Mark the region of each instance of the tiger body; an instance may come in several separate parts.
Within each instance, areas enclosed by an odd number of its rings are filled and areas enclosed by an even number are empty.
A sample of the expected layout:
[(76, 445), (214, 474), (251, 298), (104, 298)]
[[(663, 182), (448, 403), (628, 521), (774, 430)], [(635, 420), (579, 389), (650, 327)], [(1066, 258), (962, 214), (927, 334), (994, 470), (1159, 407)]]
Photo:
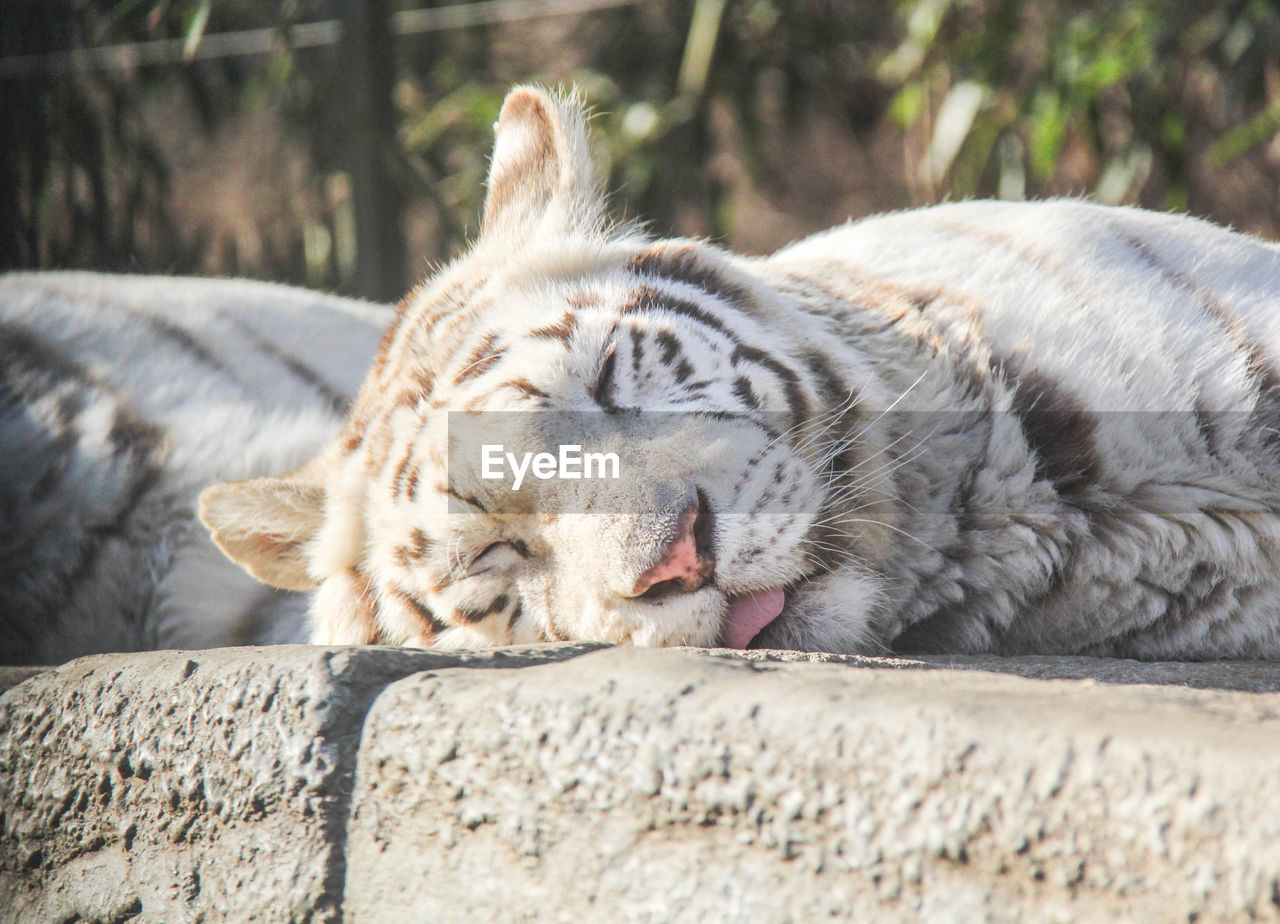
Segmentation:
[(774, 276), (871, 358), (890, 395), (903, 395), (881, 441), (920, 446), (894, 474), (892, 523), (901, 530), (879, 572), (893, 576), (875, 638), (899, 650), (942, 652), (1069, 653), (1147, 658), (1276, 657), (1280, 652), (1280, 588), (1277, 584), (1280, 375), (1274, 359), (1280, 339), (1280, 255), (1273, 247), (1192, 219), (1070, 201), (1044, 203), (949, 205), (861, 222), (794, 245), (764, 264)]
[(260, 585), (222, 555), (195, 518), (195, 497), (213, 480), (251, 476), (298, 464), (335, 435), (391, 314), (383, 307), (263, 283), (54, 272), (0, 275), (0, 663), (46, 663), (102, 651), (296, 641), (307, 638), (306, 597)]
[[(394, 317), (375, 307), (261, 284), (40, 274), (0, 281), (0, 467), (0, 645), (7, 660), (52, 660), (96, 650), (280, 641), (468, 647), (576, 639), (645, 645), (724, 645), (870, 653), (891, 651), (1069, 653), (1155, 658), (1280, 657), (1280, 250), (1197, 220), (1077, 202), (956, 204), (866, 219), (798, 242), (767, 258), (742, 258), (698, 240), (657, 240), (605, 220), (581, 110), (573, 102), (524, 87), (509, 95), (499, 123), (481, 235), (472, 249), (407, 296)], [(513, 458), (576, 436), (575, 426), (621, 457), (626, 477), (610, 480), (489, 478), (472, 443), (501, 442)], [(196, 491), (201, 515), (217, 544), (266, 588), (219, 555), (192, 517)]]
[[(460, 647), (577, 639), (646, 645), (726, 645), (859, 652), (907, 651), (1080, 653), (1148, 658), (1274, 657), (1280, 655), (1280, 539), (1276, 345), (1280, 345), (1280, 254), (1273, 247), (1195, 220), (1075, 202), (958, 204), (869, 219), (804, 240), (766, 259), (741, 258), (699, 241), (659, 241), (605, 223), (580, 109), (532, 88), (509, 96), (499, 123), (481, 236), (473, 249), (406, 298), (338, 439), (292, 474), (209, 488), (202, 513), (222, 548), (267, 582), (311, 592), (314, 641)], [(459, 455), (459, 420), (500, 416), (509, 445), (543, 446), (547, 413), (595, 415), (635, 476), (619, 483), (543, 480), (520, 494), (483, 476), (477, 459)]]

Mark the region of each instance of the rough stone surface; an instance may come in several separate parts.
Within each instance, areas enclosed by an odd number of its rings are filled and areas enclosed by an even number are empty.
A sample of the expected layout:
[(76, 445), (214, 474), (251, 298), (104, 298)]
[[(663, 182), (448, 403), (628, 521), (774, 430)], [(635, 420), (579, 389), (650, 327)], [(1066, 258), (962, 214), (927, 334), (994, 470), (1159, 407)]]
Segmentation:
[(764, 662), (809, 663), (831, 663), (873, 668), (901, 670), (971, 670), (1007, 674), (1033, 679), (1086, 680), (1109, 684), (1150, 684), (1251, 692), (1280, 692), (1280, 662), (1257, 661), (1207, 662), (1145, 662), (1133, 660), (1067, 656), (1032, 656), (1004, 657), (989, 655), (936, 655), (913, 657), (868, 657), (785, 651), (754, 651), (736, 652), (724, 649), (687, 649), (707, 656)]
[[(829, 916), (862, 920), (1191, 920), (1276, 919), (1280, 852), (1280, 696), (1127, 684), (1200, 682), (1209, 687), (1272, 682), (1271, 666), (1092, 664), (1109, 682), (1028, 679), (984, 672), (974, 659), (946, 672), (930, 661), (851, 666), (620, 649), (592, 653), (567, 664), (483, 674), (452, 670), (416, 675), (388, 686), (371, 710), (361, 748), (348, 842), (346, 913), (351, 920), (814, 920)], [(1027, 674), (1054, 673), (1046, 658), (1022, 662)], [(1061, 672), (1087, 673), (1088, 661), (1074, 658)]]
[(293, 921), (340, 919), (350, 785), (362, 722), (370, 700), (390, 681), (437, 665), (510, 665), (576, 655), (591, 646), (530, 652), (454, 653), (368, 648), (289, 647), (95, 656), (37, 673), (0, 698), (0, 921), (234, 920)]
[(0, 674), (0, 743), (0, 921), (57, 921), (808, 920), (829, 916), (875, 921), (1280, 920), (1280, 663), (1157, 664), (1077, 658), (840, 658), (777, 652), (659, 651), (567, 645), (477, 653), (292, 647), (89, 657), (54, 669)]
[(0, 666), (0, 694), (28, 679), (51, 668), (40, 666)]

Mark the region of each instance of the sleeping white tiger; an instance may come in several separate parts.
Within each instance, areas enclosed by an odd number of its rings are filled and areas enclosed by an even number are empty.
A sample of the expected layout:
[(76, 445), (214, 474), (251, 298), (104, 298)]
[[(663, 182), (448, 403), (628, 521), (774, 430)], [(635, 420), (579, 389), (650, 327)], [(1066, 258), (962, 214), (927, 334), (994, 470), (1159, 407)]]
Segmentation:
[(392, 313), (379, 306), (263, 283), (59, 272), (0, 275), (0, 663), (50, 663), (93, 652), (305, 640), (306, 598), (260, 585), (222, 556), (195, 517), (196, 495), (212, 480), (250, 476), (299, 464), (333, 437)]
[[(292, 474), (210, 487), (201, 510), (220, 546), (268, 584), (310, 591), (313, 641), (457, 647), (574, 639), (636, 644), (798, 648), (840, 652), (916, 651), (1092, 654), (1154, 658), (1280, 657), (1280, 366), (1280, 251), (1193, 219), (1074, 202), (956, 204), (864, 220), (802, 241), (764, 259), (744, 259), (697, 240), (656, 241), (606, 222), (579, 106), (535, 89), (516, 88), (501, 110), (480, 237), (472, 249), (406, 298), (338, 438)], [(557, 441), (545, 421), (573, 415), (632, 474), (617, 480), (528, 479), (521, 491), (467, 443), (518, 448), (509, 461)]]
[[(765, 259), (743, 259), (700, 241), (657, 241), (606, 221), (581, 110), (574, 102), (522, 87), (507, 97), (499, 122), (481, 233), (472, 250), (406, 297), (342, 426), (312, 377), (341, 395), (340, 368), (366, 364), (370, 326), (312, 347), (320, 321), (293, 314), (292, 331), (262, 352), (217, 318), (203, 340), (218, 362), (188, 356), (184, 377), (173, 374), (176, 337), (154, 321), (122, 322), (103, 335), (133, 342), (126, 366), (161, 365), (135, 388), (137, 429), (152, 423), (149, 388), (165, 393), (161, 472), (135, 490), (145, 499), (178, 468), (165, 515), (186, 543), (190, 492), (200, 478), (249, 478), (208, 488), (201, 513), (223, 550), (270, 586), (310, 592), (310, 640), (457, 647), (574, 639), (653, 645), (721, 645), (837, 651), (1070, 652), (1155, 658), (1280, 657), (1279, 460), (1280, 253), (1270, 245), (1186, 218), (1072, 202), (959, 204), (868, 219), (807, 239)], [(286, 617), (274, 634), (262, 627), (271, 612), (200, 554), (138, 518), (131, 554), (89, 568), (124, 623), (170, 627), (142, 638), (116, 633), (125, 647), (281, 639), (299, 630)], [(577, 437), (618, 455), (625, 471), (619, 479), (511, 478), (520, 455)], [(28, 567), (50, 591), (24, 616), (21, 583), (1, 575), (6, 648), (17, 626), (37, 635), (68, 572), (53, 553)], [(63, 338), (42, 382), (103, 380), (122, 361)], [(203, 399), (219, 363), (238, 369), (244, 353), (258, 370), (222, 400), (241, 409), (233, 427)], [(27, 450), (2, 433), (6, 471), (40, 470), (42, 446), (56, 459), (60, 423)], [(101, 425), (62, 415), (97, 441), (86, 459), (121, 470)], [(217, 617), (143, 619), (161, 598), (166, 614), (228, 598)], [(222, 301), (218, 310), (249, 324), (263, 295), (246, 292), (243, 311)], [(501, 478), (486, 478), (492, 440), (512, 452)], [(47, 656), (84, 649), (66, 630), (38, 649)], [(148, 451), (142, 439), (123, 459), (143, 473)], [(169, 281), (192, 305), (214, 294)], [(6, 527), (11, 551), (31, 529)], [(77, 603), (77, 625), (89, 625), (92, 606)], [(317, 428), (292, 428), (296, 415), (317, 417)], [(163, 281), (139, 305), (168, 299)], [(29, 315), (54, 295), (27, 295)], [(165, 580), (184, 555), (200, 562)], [(292, 369), (290, 349), (315, 351)]]

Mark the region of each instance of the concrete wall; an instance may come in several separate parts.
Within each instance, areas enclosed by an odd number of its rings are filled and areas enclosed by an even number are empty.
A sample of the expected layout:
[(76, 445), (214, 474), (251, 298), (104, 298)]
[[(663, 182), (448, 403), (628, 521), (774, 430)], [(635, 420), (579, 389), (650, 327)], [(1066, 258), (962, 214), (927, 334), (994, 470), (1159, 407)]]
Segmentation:
[(1280, 663), (1181, 665), (1052, 658), (865, 659), (567, 645), (478, 653), (296, 647), (96, 656), (49, 670), (0, 674), (0, 754), (0, 920), (118, 921), (725, 920), (808, 920), (832, 915), (867, 920), (1280, 920)]

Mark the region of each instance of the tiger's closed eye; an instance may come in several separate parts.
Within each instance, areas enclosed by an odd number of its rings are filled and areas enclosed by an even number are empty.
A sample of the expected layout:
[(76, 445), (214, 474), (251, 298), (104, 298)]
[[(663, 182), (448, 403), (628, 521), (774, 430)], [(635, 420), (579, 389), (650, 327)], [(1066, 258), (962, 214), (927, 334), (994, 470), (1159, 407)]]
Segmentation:
[(472, 558), (466, 570), (467, 576), (475, 576), (510, 566), (528, 557), (527, 547), (518, 540), (503, 540), (489, 544)]

